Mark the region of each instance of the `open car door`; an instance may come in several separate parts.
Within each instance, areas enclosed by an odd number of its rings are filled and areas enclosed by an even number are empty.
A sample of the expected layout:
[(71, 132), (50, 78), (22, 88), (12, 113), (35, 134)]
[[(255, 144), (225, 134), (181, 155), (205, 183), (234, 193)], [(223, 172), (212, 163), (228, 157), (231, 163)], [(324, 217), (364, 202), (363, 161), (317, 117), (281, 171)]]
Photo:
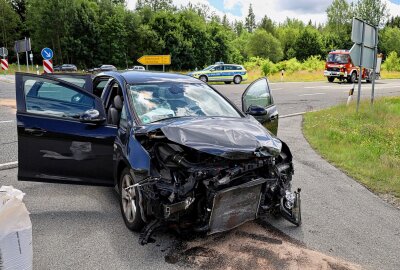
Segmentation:
[(17, 122), (18, 140), (18, 157), (19, 161), (18, 178), (23, 181), (32, 181), (113, 186), (113, 146), (117, 131), (117, 127), (107, 125), (105, 121), (105, 112), (101, 99), (76, 85), (54, 77), (20, 73), (16, 73)]
[(273, 134), (277, 135), (278, 127), (278, 123), (279, 115), (270, 90), (267, 78), (264, 77), (257, 80), (250, 84), (245, 91), (242, 96), (242, 111), (253, 116), (262, 124)]

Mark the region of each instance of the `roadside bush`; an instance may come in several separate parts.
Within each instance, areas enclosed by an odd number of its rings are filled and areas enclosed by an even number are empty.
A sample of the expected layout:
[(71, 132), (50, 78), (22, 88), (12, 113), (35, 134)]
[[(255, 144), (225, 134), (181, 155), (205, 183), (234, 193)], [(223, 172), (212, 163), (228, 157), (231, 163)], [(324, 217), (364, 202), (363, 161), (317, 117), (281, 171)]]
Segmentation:
[(295, 72), (296, 71), (302, 70), (302, 64), (295, 58), (290, 59), (285, 61), (282, 61), (276, 64), (277, 68), (278, 71), (283, 70), (286, 72), (291, 73)]
[(302, 65), (304, 69), (311, 72), (312, 71), (314, 71), (323, 70), (325, 66), (325, 61), (321, 60), (321, 57), (319, 56), (311, 56), (305, 60)]
[(383, 64), (382, 63), (382, 67), (384, 70), (391, 71), (400, 71), (400, 58), (397, 53), (398, 52), (392, 52), (390, 53)]
[(265, 61), (267, 61), (268, 60), (260, 57), (250, 57), (249, 61), (248, 61), (243, 64), (246, 69), (249, 70), (253, 70), (257, 68), (261, 68)]
[(263, 75), (269, 75), (277, 72), (280, 70), (276, 67), (278, 66), (271, 61), (267, 59), (263, 62), (263, 63), (262, 67), (261, 67)]

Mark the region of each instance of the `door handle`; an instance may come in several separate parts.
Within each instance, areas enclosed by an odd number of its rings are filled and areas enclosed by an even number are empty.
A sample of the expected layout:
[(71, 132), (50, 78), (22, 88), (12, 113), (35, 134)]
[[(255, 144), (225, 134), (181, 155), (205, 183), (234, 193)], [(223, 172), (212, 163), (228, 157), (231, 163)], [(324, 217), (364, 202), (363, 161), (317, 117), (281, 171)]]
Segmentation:
[(278, 117), (278, 115), (272, 115), (271, 117), (270, 115), (270, 120), (273, 121), (277, 119)]
[(37, 136), (41, 136), (46, 133), (46, 130), (40, 128), (36, 128), (35, 127), (31, 128), (25, 128), (25, 132), (32, 135)]

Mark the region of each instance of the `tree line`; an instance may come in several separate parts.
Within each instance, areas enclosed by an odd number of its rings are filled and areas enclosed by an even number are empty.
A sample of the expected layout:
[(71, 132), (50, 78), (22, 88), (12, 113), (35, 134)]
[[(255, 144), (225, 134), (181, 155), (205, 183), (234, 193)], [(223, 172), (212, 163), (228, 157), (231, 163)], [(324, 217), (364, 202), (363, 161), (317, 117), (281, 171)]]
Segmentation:
[(352, 45), (350, 38), (351, 28), (351, 21), (354, 16), (364, 19), (380, 28), (380, 52), (387, 54), (395, 50), (400, 56), (400, 17), (389, 17), (389, 12), (384, 0), (359, 0), (350, 4), (345, 0), (334, 0), (326, 11), (328, 20), (325, 24), (305, 23), (295, 18), (287, 18), (283, 23), (276, 23), (266, 15), (257, 21), (251, 4), (248, 9), (248, 13), (244, 21), (229, 21), (226, 15), (221, 17), (212, 12), (208, 5), (192, 4), (178, 7), (172, 4), (172, 0), (138, 0), (135, 10), (129, 10), (123, 0), (0, 0), (1, 45), (8, 48), (10, 61), (16, 61), (16, 56), (12, 51), (15, 40), (30, 36), (36, 63), (41, 60), (40, 51), (43, 47), (50, 47), (55, 51), (54, 64), (69, 63), (75, 64), (80, 68), (87, 68), (103, 64), (113, 64), (121, 68), (133, 65), (140, 56), (148, 54), (172, 54), (172, 70), (185, 70), (204, 67), (217, 61), (233, 63), (243, 63), (253, 57), (260, 57), (275, 62), (295, 58), (301, 61), (313, 56), (324, 58), (329, 51), (335, 49), (350, 49)]

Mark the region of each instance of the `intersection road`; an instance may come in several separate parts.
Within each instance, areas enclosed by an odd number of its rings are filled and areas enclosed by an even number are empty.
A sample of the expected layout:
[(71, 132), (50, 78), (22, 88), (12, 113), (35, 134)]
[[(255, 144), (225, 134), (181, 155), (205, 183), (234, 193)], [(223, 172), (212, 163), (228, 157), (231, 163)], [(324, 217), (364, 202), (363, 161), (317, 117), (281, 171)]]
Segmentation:
[[(319, 109), (346, 102), (350, 84), (317, 82), (313, 83), (271, 83), (274, 98), (281, 116), (278, 136), (288, 143), (294, 153), (295, 173), (293, 187), (302, 187), (303, 224), (299, 229), (282, 220), (269, 219), (270, 223), (288, 235), (304, 243), (309, 247), (360, 264), (368, 269), (400, 269), (400, 263), (397, 257), (400, 246), (400, 211), (386, 203), (324, 160), (313, 151), (303, 136), (301, 129), (301, 113)], [(88, 187), (16, 182), (16, 169), (0, 171), (0, 184), (10, 184), (27, 192), (26, 201), (34, 226), (34, 262), (37, 267), (59, 269), (66, 266), (72, 268), (90, 269), (93, 262), (106, 268), (128, 269), (133, 267), (142, 268), (173, 269), (177, 266), (165, 264), (161, 256), (170, 243), (166, 236), (160, 237), (157, 242), (159, 246), (149, 244), (145, 247), (137, 247), (137, 235), (128, 233), (119, 215), (118, 205), (112, 189), (97, 187)], [(15, 115), (15, 110), (8, 106), (0, 106), (0, 164), (17, 161), (17, 145)], [(400, 80), (380, 80), (376, 86), (376, 96), (400, 96)], [(215, 85), (215, 87), (238, 105), (246, 85)], [(12, 101), (15, 97), (13, 84), (9, 82), (0, 82), (0, 102)], [(363, 84), (362, 98), (368, 98), (370, 94), (371, 84)]]

